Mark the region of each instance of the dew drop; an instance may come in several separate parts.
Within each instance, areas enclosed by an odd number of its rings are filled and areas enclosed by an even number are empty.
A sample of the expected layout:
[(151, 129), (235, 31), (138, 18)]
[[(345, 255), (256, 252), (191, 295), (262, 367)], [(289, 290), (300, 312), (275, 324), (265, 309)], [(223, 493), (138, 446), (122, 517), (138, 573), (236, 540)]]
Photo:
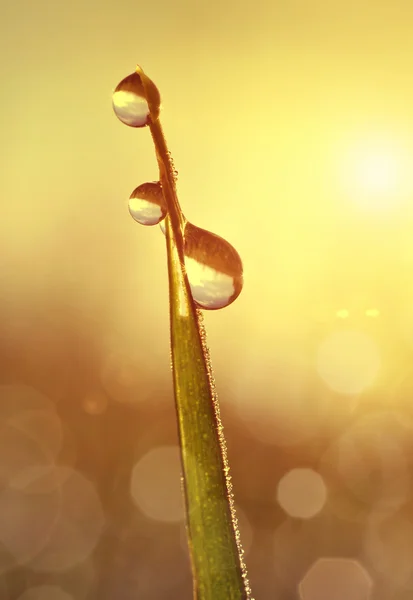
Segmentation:
[(167, 153), (169, 160), (170, 166), (175, 182), (177, 181), (178, 175), (179, 174), (177, 169), (175, 167), (174, 161), (170, 151), (167, 151)]
[[(132, 127), (143, 127), (149, 125), (149, 106), (145, 94), (143, 83), (139, 74), (135, 72), (122, 80), (117, 86), (113, 94), (113, 99), (112, 99), (114, 111), (118, 118), (125, 124)], [(159, 112), (160, 102), (160, 97), (159, 92), (154, 84), (152, 84), (156, 94), (155, 102)]]
[[(196, 226), (186, 221), (184, 233), (184, 247), (186, 272), (194, 301), (200, 308), (212, 310), (226, 307), (238, 297), (243, 287), (243, 268), (241, 259), (238, 253), (231, 244), (219, 236)], [(166, 230), (166, 224), (165, 219), (160, 222), (160, 229), (165, 236)]]
[(243, 283), (243, 268), (241, 259), (235, 248), (224, 239), (208, 231), (195, 226), (188, 222), (185, 227), (184, 236), (184, 245), (185, 265), (189, 283), (194, 301), (200, 308), (213, 310), (226, 307), (238, 297), (242, 289)]
[(157, 224), (165, 218), (167, 211), (160, 181), (147, 182), (137, 187), (132, 193), (129, 199), (129, 211), (134, 220), (143, 225), (152, 226)]

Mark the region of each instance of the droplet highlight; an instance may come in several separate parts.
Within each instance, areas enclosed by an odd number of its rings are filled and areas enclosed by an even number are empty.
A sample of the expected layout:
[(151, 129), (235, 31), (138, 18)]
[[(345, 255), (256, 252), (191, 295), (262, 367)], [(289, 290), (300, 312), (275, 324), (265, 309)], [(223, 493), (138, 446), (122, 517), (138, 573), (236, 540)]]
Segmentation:
[(243, 286), (243, 268), (241, 258), (233, 246), (223, 238), (206, 230), (199, 228), (188, 222), (185, 227), (184, 234), (184, 253), (186, 272), (194, 301), (200, 308), (212, 310), (223, 308), (232, 303), (239, 295)]
[[(146, 98), (145, 91), (140, 75), (136, 71), (122, 80), (115, 89), (112, 100), (114, 112), (121, 122), (129, 126), (137, 128), (148, 126), (150, 119), (150, 111), (148, 102)], [(160, 101), (160, 95), (154, 83), (152, 92), (156, 97), (151, 101), (155, 104), (159, 115)]]
[(166, 203), (164, 197), (161, 184), (159, 181), (143, 183), (133, 191), (129, 199), (129, 211), (134, 220), (143, 225), (152, 226), (161, 222), (165, 217), (167, 213)]

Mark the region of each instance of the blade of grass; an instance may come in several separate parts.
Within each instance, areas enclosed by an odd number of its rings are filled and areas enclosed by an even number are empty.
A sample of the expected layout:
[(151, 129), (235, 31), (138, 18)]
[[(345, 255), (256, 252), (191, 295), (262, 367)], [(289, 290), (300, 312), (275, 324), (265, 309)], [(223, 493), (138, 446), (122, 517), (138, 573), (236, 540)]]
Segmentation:
[(206, 340), (201, 314), (194, 304), (185, 271), (184, 260), (183, 232), (185, 221), (177, 197), (174, 171), (170, 156), (159, 120), (159, 109), (155, 85), (138, 66), (137, 71), (141, 78), (150, 110), (150, 128), (156, 151), (163, 190), (168, 209), (166, 224), (166, 234), (169, 286), (172, 363), (175, 397), (181, 453), (189, 546), (194, 580), (194, 597), (198, 600), (246, 600), (251, 599), (235, 512), (226, 446)]

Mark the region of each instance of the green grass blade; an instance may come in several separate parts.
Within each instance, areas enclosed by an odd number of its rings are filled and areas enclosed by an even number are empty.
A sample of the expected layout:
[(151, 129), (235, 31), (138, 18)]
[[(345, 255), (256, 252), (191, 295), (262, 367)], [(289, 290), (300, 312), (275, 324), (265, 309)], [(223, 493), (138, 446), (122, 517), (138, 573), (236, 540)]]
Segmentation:
[(195, 597), (203, 600), (240, 599), (248, 598), (232, 514), (232, 501), (226, 455), (223, 455), (224, 443), (217, 402), (208, 373), (208, 365), (201, 336), (198, 315), (191, 301), (188, 302), (186, 286), (171, 226), (167, 228), (169, 234), (167, 238), (170, 294), (171, 338), (174, 384), (182, 455), (190, 550), (195, 582)]
[(159, 120), (159, 109), (151, 103), (154, 85), (138, 66), (151, 112), (150, 127), (156, 150), (164, 194), (168, 209), (166, 232), (169, 284), (172, 362), (175, 397), (181, 452), (189, 545), (194, 581), (194, 595), (197, 600), (250, 600), (250, 592), (245, 569), (232, 495), (225, 441), (222, 427), (201, 314), (194, 304), (185, 271), (183, 249), (183, 227), (185, 221), (177, 199), (174, 171)]

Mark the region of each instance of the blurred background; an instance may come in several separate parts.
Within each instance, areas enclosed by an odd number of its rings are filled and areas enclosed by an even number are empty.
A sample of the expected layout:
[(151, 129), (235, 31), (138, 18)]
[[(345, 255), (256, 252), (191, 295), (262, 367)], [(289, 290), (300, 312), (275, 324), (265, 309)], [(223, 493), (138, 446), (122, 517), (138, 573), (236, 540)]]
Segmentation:
[(413, 52), (411, 42), (413, 6), (406, 0), (275, 0), (207, 2), (79, 1), (14, 0), (1, 8), (0, 185), (3, 210), (0, 225), (0, 594), (1, 600), (154, 600), (191, 598), (192, 588), (180, 491), (179, 460), (169, 357), (168, 300), (165, 243), (159, 228), (141, 227), (128, 215), (127, 200), (135, 186), (158, 178), (150, 131), (124, 127), (112, 113), (112, 89), (140, 63), (160, 89), (163, 102), (162, 123), (178, 172), (178, 191), (183, 211), (193, 223), (227, 238), (244, 260), (245, 286), (237, 302), (225, 309), (204, 314), (219, 394), (250, 581), (256, 600), (405, 600), (413, 596), (413, 375), (413, 286), (411, 276), (413, 261)]

